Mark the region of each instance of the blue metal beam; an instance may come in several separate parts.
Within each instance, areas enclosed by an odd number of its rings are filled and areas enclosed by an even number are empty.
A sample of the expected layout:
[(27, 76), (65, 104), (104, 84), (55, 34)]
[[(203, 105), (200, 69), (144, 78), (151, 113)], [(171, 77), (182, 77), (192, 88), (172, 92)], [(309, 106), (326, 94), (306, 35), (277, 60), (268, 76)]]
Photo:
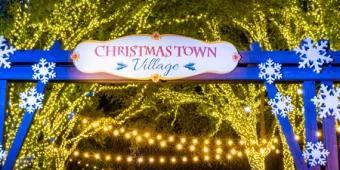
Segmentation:
[[(7, 80), (0, 80), (0, 146), (1, 144), (3, 148), (1, 149), (5, 149), (4, 142), (5, 124), (6, 110), (7, 102), (6, 97), (7, 99)], [(1, 168), (1, 163), (0, 165), (0, 170)]]
[[(20, 125), (17, 132), (11, 147), (10, 147), (3, 169), (6, 170), (12, 170), (15, 164), (15, 162), (19, 153), (24, 142), (30, 127), (36, 111), (33, 113), (25, 112), (24, 116)], [(44, 91), (45, 86), (44, 84), (39, 82), (36, 86), (36, 89), (38, 93), (43, 93)]]
[[(299, 145), (295, 139), (295, 135), (293, 131), (293, 129), (289, 121), (288, 117), (277, 116), (277, 118), (281, 127), (283, 133), (286, 139), (286, 141), (289, 147), (291, 154), (294, 159), (295, 164), (298, 170), (306, 170), (308, 169), (304, 160), (303, 155), (302, 157), (302, 152)], [(273, 84), (264, 83), (267, 90), (268, 96), (270, 99), (274, 99), (278, 91), (275, 85)]]
[[(314, 104), (311, 100), (316, 94), (316, 89), (315, 82), (313, 81), (304, 81), (303, 84), (303, 92), (304, 112), (304, 116), (305, 120), (304, 120), (306, 136), (306, 143), (309, 142), (317, 143), (318, 141), (318, 139), (316, 135), (318, 129), (317, 122), (317, 117), (316, 108)], [(316, 170), (320, 170), (320, 166), (318, 165), (313, 167), (312, 167), (309, 169)]]
[[(327, 81), (329, 80), (340, 81), (340, 67), (324, 68), (323, 71), (319, 74), (314, 73), (307, 69), (301, 69), (294, 67), (283, 67), (281, 71), (283, 75), (283, 78), (277, 81)], [(104, 73), (83, 73), (79, 71), (73, 66), (59, 66), (55, 69), (57, 76), (53, 81), (120, 81), (124, 80), (128, 82), (131, 81), (137, 81), (133, 79), (129, 80), (125, 78), (120, 77)], [(211, 80), (222, 80), (231, 81), (235, 80), (254, 81), (264, 81), (258, 77), (259, 71), (258, 67), (238, 67), (230, 73), (224, 74), (215, 74), (209, 73), (203, 74), (199, 76), (194, 76), (186, 79), (183, 81), (192, 80), (204, 80), (208, 81)], [(0, 79), (13, 80), (32, 81), (32, 76), (33, 72), (31, 66), (14, 66), (10, 69), (0, 69)]]
[[(327, 117), (323, 119), (323, 125), (322, 123), (323, 129), (323, 142), (325, 146), (325, 147), (330, 153), (328, 157), (327, 156), (327, 161), (326, 170), (334, 170), (339, 169), (338, 150), (337, 144), (336, 129), (336, 123), (335, 116), (327, 116)], [(327, 85), (330, 90), (333, 86), (333, 82), (331, 81), (323, 81), (320, 83)]]

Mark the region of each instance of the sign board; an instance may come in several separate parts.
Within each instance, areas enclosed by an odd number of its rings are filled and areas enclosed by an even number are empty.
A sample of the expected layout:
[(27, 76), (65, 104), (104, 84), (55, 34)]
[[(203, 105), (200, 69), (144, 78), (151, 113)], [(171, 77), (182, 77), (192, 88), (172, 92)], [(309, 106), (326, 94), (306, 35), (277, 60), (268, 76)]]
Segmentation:
[(233, 45), (227, 42), (206, 42), (182, 36), (174, 35), (161, 35), (155, 33), (151, 35), (136, 35), (128, 36), (109, 41), (88, 41), (80, 43), (74, 50), (71, 56), (75, 66), (80, 71), (86, 73), (108, 73), (120, 77), (129, 79), (144, 80), (152, 79), (153, 81), (182, 79), (206, 73), (224, 74), (233, 71), (236, 67), (240, 58), (236, 49)]

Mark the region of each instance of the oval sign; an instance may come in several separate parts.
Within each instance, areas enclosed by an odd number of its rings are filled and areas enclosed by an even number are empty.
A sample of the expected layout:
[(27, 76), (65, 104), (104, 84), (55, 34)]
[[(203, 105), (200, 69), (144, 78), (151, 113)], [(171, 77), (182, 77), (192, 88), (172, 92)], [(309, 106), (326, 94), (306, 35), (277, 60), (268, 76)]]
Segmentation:
[(231, 43), (225, 42), (213, 42), (209, 43), (187, 37), (175, 35), (161, 35), (155, 33), (151, 35), (133, 35), (124, 37), (109, 41), (88, 41), (80, 43), (74, 50), (71, 56), (75, 66), (80, 71), (86, 73), (97, 73), (101, 72), (108, 73), (113, 75), (130, 79), (145, 80), (151, 79), (157, 82), (159, 79), (166, 80), (183, 79), (189, 77), (199, 75), (205, 73), (210, 73), (223, 74), (228, 73), (235, 69), (240, 58), (236, 49)]

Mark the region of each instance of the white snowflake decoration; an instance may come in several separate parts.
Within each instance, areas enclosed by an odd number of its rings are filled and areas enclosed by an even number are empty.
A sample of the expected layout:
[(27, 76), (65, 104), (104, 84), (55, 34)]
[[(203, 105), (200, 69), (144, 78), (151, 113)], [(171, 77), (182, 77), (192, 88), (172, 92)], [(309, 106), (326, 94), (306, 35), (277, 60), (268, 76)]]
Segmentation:
[(42, 101), (44, 97), (44, 95), (40, 93), (37, 93), (36, 89), (34, 88), (33, 88), (29, 90), (20, 94), (21, 100), (22, 100), (19, 106), (27, 111), (27, 112), (32, 113), (37, 109), (41, 109), (42, 107)]
[(52, 62), (46, 62), (46, 59), (42, 58), (39, 63), (32, 66), (32, 70), (34, 71), (33, 78), (35, 80), (39, 80), (43, 83), (45, 84), (50, 80), (48, 79), (52, 79), (56, 77), (56, 74), (54, 70), (56, 64)]
[(282, 75), (280, 71), (281, 69), (281, 64), (273, 62), (272, 59), (269, 58), (266, 62), (267, 63), (260, 63), (258, 66), (260, 70), (259, 77), (259, 78), (264, 79), (270, 84), (271, 84), (275, 81), (273, 80), (281, 79), (282, 77)]
[(0, 36), (0, 69), (1, 67), (6, 68), (10, 68), (11, 66), (11, 62), (9, 61), (10, 55), (11, 54), (13, 54), (16, 50), (15, 48), (6, 44), (6, 39), (2, 36)]
[(327, 85), (321, 84), (320, 90), (320, 94), (312, 99), (311, 100), (319, 109), (319, 117), (322, 119), (327, 117), (328, 116), (334, 116), (337, 118), (336, 119), (340, 120), (340, 88), (334, 89), (329, 89)]
[(312, 142), (307, 142), (306, 149), (303, 153), (303, 156), (306, 161), (307, 161), (308, 165), (312, 166), (321, 165), (325, 166), (327, 161), (326, 160), (329, 154), (328, 150), (325, 149), (323, 144), (322, 142), (318, 142), (313, 144)]
[(288, 96), (283, 96), (281, 93), (277, 92), (275, 98), (270, 100), (269, 103), (269, 104), (272, 108), (272, 112), (273, 114), (282, 116), (284, 119), (287, 115), (287, 113), (293, 111), (293, 107), (291, 103), (291, 98)]
[(299, 68), (305, 68), (306, 66), (310, 68), (314, 68), (313, 71), (317, 73), (320, 73), (322, 69), (322, 67), (321, 67), (323, 64), (332, 62), (333, 60), (329, 54), (327, 52), (328, 45), (328, 41), (326, 40), (322, 40), (318, 43), (314, 45), (310, 37), (306, 38), (298, 48), (294, 49), (297, 55), (298, 54), (300, 58), (299, 64)]
[(0, 145), (0, 161), (3, 161), (7, 156), (7, 152), (4, 150), (2, 145)]

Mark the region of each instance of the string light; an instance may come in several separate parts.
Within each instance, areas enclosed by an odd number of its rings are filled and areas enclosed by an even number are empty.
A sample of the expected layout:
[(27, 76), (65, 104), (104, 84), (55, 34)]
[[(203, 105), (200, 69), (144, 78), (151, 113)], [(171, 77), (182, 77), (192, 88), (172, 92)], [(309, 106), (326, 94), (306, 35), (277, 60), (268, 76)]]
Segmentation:
[(182, 160), (185, 164), (188, 160), (187, 157), (183, 156)]
[(203, 147), (203, 151), (204, 153), (208, 153), (209, 152), (209, 148), (205, 147)]
[(183, 148), (182, 144), (177, 144), (176, 147), (178, 150), (182, 150)]
[(99, 154), (95, 154), (95, 158), (98, 159), (100, 159), (100, 155)]
[(222, 148), (217, 148), (216, 151), (219, 155), (220, 154), (223, 152)]
[(195, 151), (195, 146), (193, 145), (192, 144), (189, 148), (189, 149), (191, 152)]
[(195, 137), (192, 141), (193, 144), (197, 144), (198, 142), (198, 141)]
[(143, 158), (141, 157), (140, 156), (137, 160), (138, 163), (143, 163)]
[(132, 162), (133, 158), (130, 156), (127, 157), (127, 162)]
[(154, 140), (153, 139), (149, 139), (148, 143), (151, 145), (153, 145), (154, 144)]
[[(113, 130), (114, 137), (115, 136), (119, 136), (119, 132), (121, 133), (124, 132), (123, 137), (124, 135), (125, 139), (131, 139), (134, 135), (134, 139), (137, 143), (141, 143), (143, 141), (143, 137), (146, 138), (149, 145), (153, 145), (155, 143), (155, 139), (160, 141), (159, 143), (161, 148), (166, 148), (167, 144), (165, 140), (162, 140), (163, 136), (168, 136), (166, 135), (162, 134), (158, 134), (154, 135), (153, 134), (149, 132), (145, 132), (142, 136), (138, 135), (140, 131), (135, 129), (131, 130), (123, 127), (119, 129), (119, 131), (117, 129)], [(175, 139), (176, 141), (176, 139), (180, 140), (177, 143), (181, 143), (181, 145), (177, 144), (175, 144), (176, 149), (178, 150), (182, 150), (183, 148), (183, 144), (185, 144), (188, 138), (184, 137), (176, 137), (172, 135), (169, 135), (166, 140), (170, 143), (176, 143)], [(191, 139), (193, 145), (198, 145), (199, 143), (197, 138), (192, 137), (192, 141)], [(202, 140), (204, 145), (209, 145), (211, 139), (204, 139)], [(234, 145), (234, 141), (230, 139), (228, 139), (226, 145), (230, 146)], [(215, 139), (215, 145), (220, 146), (218, 145), (222, 145), (222, 143), (221, 139)], [(245, 144), (244, 140), (241, 140), (238, 142), (239, 146), (244, 146)], [(251, 144), (255, 147), (259, 147), (261, 145), (256, 145), (256, 142), (253, 140), (251, 140)], [(266, 139), (262, 139), (261, 143), (263, 144), (267, 144), (268, 143)], [(274, 143), (278, 143), (278, 139), (274, 136), (273, 141)], [(188, 146), (189, 151), (194, 151), (193, 146)], [(105, 127), (104, 127), (106, 129), (110, 129)], [(105, 129), (104, 132), (106, 132)], [(112, 125), (111, 128), (112, 130)], [(204, 153), (204, 148), (203, 151)]]
[[(114, 156), (116, 154), (106, 154), (105, 158), (104, 156), (104, 161), (110, 161), (112, 156), (116, 159), (114, 159), (116, 163), (124, 163), (123, 159), (124, 160), (128, 163), (132, 163), (134, 159), (138, 164), (150, 163), (151, 164), (156, 163), (155, 161), (157, 157), (157, 156), (147, 156), (144, 162), (144, 157), (140, 156), (141, 157), (136, 157), (131, 155), (127, 155), (123, 156), (119, 155)], [(188, 162), (188, 156), (175, 157), (177, 156), (169, 156), (168, 158), (169, 163), (173, 163), (171, 164), (177, 163), (177, 160), (182, 160), (180, 161), (184, 163)], [(222, 159), (221, 154), (217, 154), (212, 158), (216, 159), (210, 159), (211, 157), (208, 155), (202, 155), (201, 157), (204, 162), (217, 161), (223, 160)], [(101, 160), (100, 154), (98, 153), (89, 154), (89, 152), (84, 152), (84, 158), (91, 160), (93, 159), (91, 158), (96, 158), (96, 160)], [(240, 158), (243, 156), (242, 152), (238, 151), (234, 150), (236, 151), (231, 151), (231, 154), (227, 154), (226, 159), (226, 160), (230, 160), (232, 156), (232, 155), (236, 155)], [(163, 156), (158, 156), (158, 159), (160, 164), (166, 163), (167, 162), (167, 158)], [(196, 155), (192, 156), (192, 162), (190, 163), (196, 163), (200, 160), (200, 156)], [(71, 157), (69, 160), (70, 162), (74, 161)], [(278, 150), (275, 152), (279, 152)], [(79, 157), (75, 157), (73, 158), (77, 158)]]
[(172, 136), (169, 137), (169, 142), (174, 142), (174, 137)]
[(317, 137), (321, 137), (322, 136), (321, 132), (317, 131), (316, 134)]
[(298, 89), (297, 92), (297, 94), (301, 95), (303, 93), (302, 89)]
[(155, 161), (153, 157), (150, 157), (149, 159), (149, 163), (151, 163), (151, 164), (155, 162), (153, 161)]
[(162, 148), (166, 147), (166, 142), (165, 141), (161, 141), (160, 144), (160, 145)]
[(194, 162), (198, 162), (199, 160), (200, 159), (196, 156), (194, 156), (193, 159)]
[[(117, 156), (116, 159), (117, 162), (120, 162), (122, 160), (121, 156)], [(128, 162), (130, 158), (127, 158), (127, 160)], [(132, 158), (131, 157), (131, 159), (132, 159)]]
[(105, 156), (105, 160), (107, 161), (111, 160), (111, 156), (110, 155), (106, 155), (108, 156)]
[(295, 136), (295, 140), (298, 141), (300, 140), (300, 137), (296, 135)]
[(250, 113), (251, 112), (251, 108), (249, 106), (245, 106), (247, 107), (244, 107), (244, 110), (246, 113)]
[(164, 163), (165, 162), (165, 158), (161, 157), (160, 157), (159, 161), (160, 159), (160, 163)]
[(221, 140), (217, 139), (219, 140), (216, 140), (216, 145), (221, 145), (222, 144)]
[(176, 163), (176, 158), (174, 157), (172, 157), (171, 160), (172, 163)]

